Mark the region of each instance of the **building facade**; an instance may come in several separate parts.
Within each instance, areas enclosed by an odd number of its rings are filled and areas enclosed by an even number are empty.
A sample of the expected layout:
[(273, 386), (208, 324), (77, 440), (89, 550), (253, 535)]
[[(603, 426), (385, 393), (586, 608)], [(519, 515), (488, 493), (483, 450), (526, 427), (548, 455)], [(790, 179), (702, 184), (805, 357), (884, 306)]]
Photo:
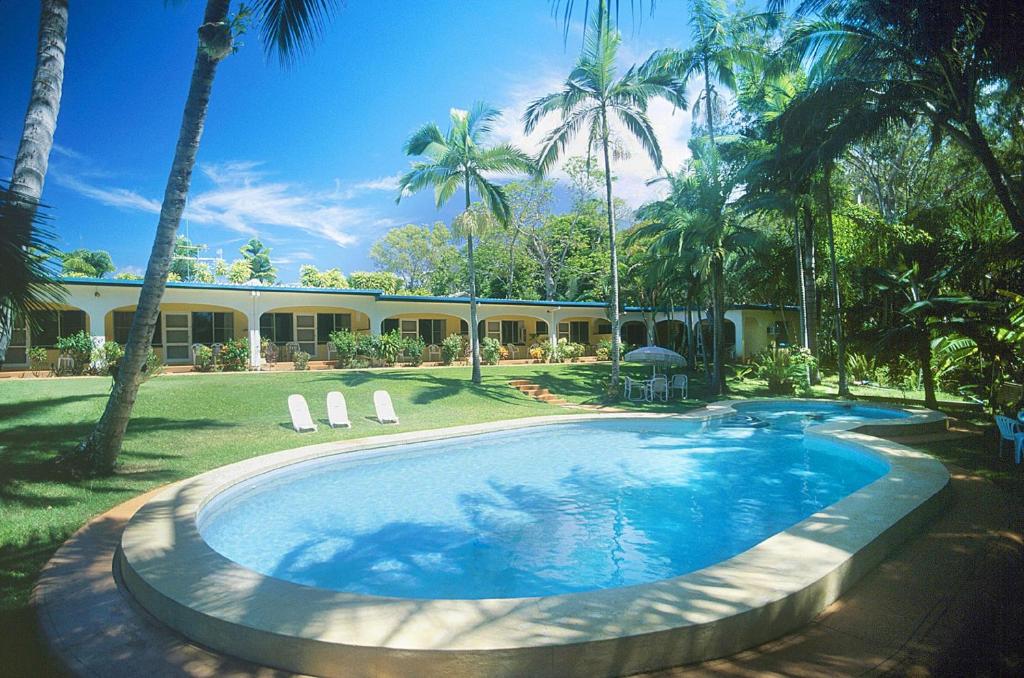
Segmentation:
[[(329, 360), (328, 345), (331, 332), (342, 329), (375, 334), (396, 330), (404, 336), (419, 336), (428, 346), (436, 346), (450, 334), (469, 335), (469, 299), (465, 297), (430, 297), (390, 295), (377, 290), (333, 289), (187, 283), (169, 282), (160, 309), (160, 316), (153, 340), (154, 349), (166, 365), (187, 365), (193, 361), (192, 346), (199, 344), (210, 345), (247, 337), (251, 348), (250, 365), (260, 365), (260, 338), (266, 338), (282, 348), (296, 346), (316, 360)], [(65, 303), (37, 314), (32, 324), (23, 319), (13, 331), (3, 370), (26, 370), (32, 347), (44, 346), (52, 363), (57, 361), (56, 339), (85, 330), (97, 346), (109, 340), (125, 344), (142, 281), (72, 278), (63, 280), (67, 293)], [(527, 358), (529, 347), (544, 340), (555, 342), (563, 338), (587, 346), (591, 354), (601, 340), (612, 338), (606, 304), (594, 302), (479, 299), (480, 336), (493, 337), (509, 349), (512, 358)], [(726, 310), (726, 345), (738, 360), (758, 354), (773, 342), (782, 342), (798, 333), (796, 309), (751, 305), (735, 305)], [(698, 352), (710, 340), (709, 324), (692, 313), (689, 331), (684, 309), (654, 312), (627, 306), (622, 316), (621, 339), (633, 345), (657, 344), (685, 352), (689, 336), (695, 338)]]

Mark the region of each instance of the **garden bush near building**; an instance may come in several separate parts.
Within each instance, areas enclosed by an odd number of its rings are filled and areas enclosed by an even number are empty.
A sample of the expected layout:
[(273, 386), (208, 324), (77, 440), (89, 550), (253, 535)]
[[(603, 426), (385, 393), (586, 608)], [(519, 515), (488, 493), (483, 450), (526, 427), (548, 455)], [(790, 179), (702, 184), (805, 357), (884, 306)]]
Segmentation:
[(94, 347), (92, 339), (83, 329), (69, 336), (58, 338), (56, 346), (60, 353), (71, 356), (74, 363), (70, 373), (74, 375), (81, 375), (90, 370)]
[(462, 358), (464, 351), (464, 345), (462, 337), (457, 334), (452, 334), (443, 340), (441, 346), (442, 360), (444, 365), (450, 365)]
[(484, 363), (490, 365), (497, 365), (501, 357), (502, 346), (498, 340), (492, 337), (486, 337), (482, 339), (480, 346), (481, 358)]
[(248, 369), (250, 356), (248, 339), (232, 339), (225, 343), (220, 351), (219, 358), (221, 369), (225, 371), (244, 371)]
[(359, 345), (358, 336), (349, 330), (339, 330), (331, 333), (329, 338), (333, 346), (336, 357), (336, 367), (343, 368), (351, 366), (359, 351)]

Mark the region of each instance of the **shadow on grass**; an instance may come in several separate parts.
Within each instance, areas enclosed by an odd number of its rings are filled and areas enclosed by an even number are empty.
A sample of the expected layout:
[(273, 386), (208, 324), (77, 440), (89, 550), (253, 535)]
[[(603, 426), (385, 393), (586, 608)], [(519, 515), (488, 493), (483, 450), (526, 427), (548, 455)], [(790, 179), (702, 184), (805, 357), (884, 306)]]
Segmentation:
[(520, 396), (502, 383), (485, 383), (481, 385), (474, 385), (468, 375), (459, 373), (440, 375), (431, 371), (410, 369), (406, 371), (398, 369), (392, 372), (355, 371), (319, 376), (319, 380), (340, 382), (340, 386), (353, 388), (377, 381), (386, 391), (388, 382), (402, 385), (410, 390), (417, 389), (409, 400), (414, 404), (423, 405), (464, 394), (470, 394), (487, 398), (506, 403), (514, 403), (521, 400)]
[[(69, 477), (52, 462), (60, 455), (71, 450), (92, 430), (93, 422), (80, 422), (72, 424), (29, 424), (6, 429), (0, 436), (0, 502), (12, 506), (42, 508), (67, 505), (79, 500), (61, 490), (65, 487), (77, 487), (95, 494), (115, 494), (133, 491), (117, 481), (129, 475), (133, 482), (154, 483), (172, 480), (176, 474), (164, 465), (160, 468), (141, 467), (137, 464), (126, 464), (114, 475), (99, 479), (76, 479)], [(175, 420), (155, 417), (143, 417), (130, 420), (129, 431), (133, 436), (175, 432), (180, 431), (212, 430), (232, 426), (210, 419)], [(130, 453), (132, 458), (161, 462), (178, 458), (180, 454), (173, 454), (141, 450)], [(53, 493), (41, 491), (49, 483), (53, 483)]]
[(41, 411), (56, 409), (66, 405), (97, 398), (107, 399), (110, 395), (105, 392), (70, 395), (59, 397), (48, 397), (44, 399), (26, 400), (0, 405), (0, 421), (4, 421), (22, 417)]

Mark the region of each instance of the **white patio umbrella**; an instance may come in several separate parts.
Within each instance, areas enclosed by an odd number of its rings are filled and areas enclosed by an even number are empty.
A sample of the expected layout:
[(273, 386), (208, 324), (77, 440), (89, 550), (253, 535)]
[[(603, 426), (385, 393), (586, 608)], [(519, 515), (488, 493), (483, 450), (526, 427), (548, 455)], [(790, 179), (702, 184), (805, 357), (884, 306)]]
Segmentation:
[(624, 357), (627, 362), (643, 363), (652, 365), (652, 374), (656, 374), (657, 366), (678, 366), (685, 367), (687, 363), (686, 359), (680, 354), (676, 352), (662, 347), (654, 346), (645, 346), (629, 352)]

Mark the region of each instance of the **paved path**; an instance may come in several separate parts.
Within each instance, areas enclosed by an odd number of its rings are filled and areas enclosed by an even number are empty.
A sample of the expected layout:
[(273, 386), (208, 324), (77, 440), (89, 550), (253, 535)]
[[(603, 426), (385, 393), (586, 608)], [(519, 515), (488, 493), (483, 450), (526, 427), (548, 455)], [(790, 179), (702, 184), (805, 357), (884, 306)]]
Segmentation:
[[(979, 634), (1020, 631), (1021, 595), (1006, 595), (1008, 591), (1021, 591), (1024, 550), (1021, 508), (988, 482), (952, 469), (953, 499), (945, 513), (922, 534), (904, 545), (801, 631), (732, 657), (652, 674), (660, 678), (691, 676), (799, 676), (879, 674), (920, 675), (954, 670), (962, 656), (972, 656), (989, 638)], [(85, 526), (59, 549), (43, 571), (33, 596), (44, 637), (60, 661), (74, 674), (85, 676), (261, 676), (282, 676), (288, 674), (227, 657), (197, 646), (159, 624), (131, 602), (118, 587), (111, 564), (123, 525), (150, 495), (144, 495), (119, 506)]]

